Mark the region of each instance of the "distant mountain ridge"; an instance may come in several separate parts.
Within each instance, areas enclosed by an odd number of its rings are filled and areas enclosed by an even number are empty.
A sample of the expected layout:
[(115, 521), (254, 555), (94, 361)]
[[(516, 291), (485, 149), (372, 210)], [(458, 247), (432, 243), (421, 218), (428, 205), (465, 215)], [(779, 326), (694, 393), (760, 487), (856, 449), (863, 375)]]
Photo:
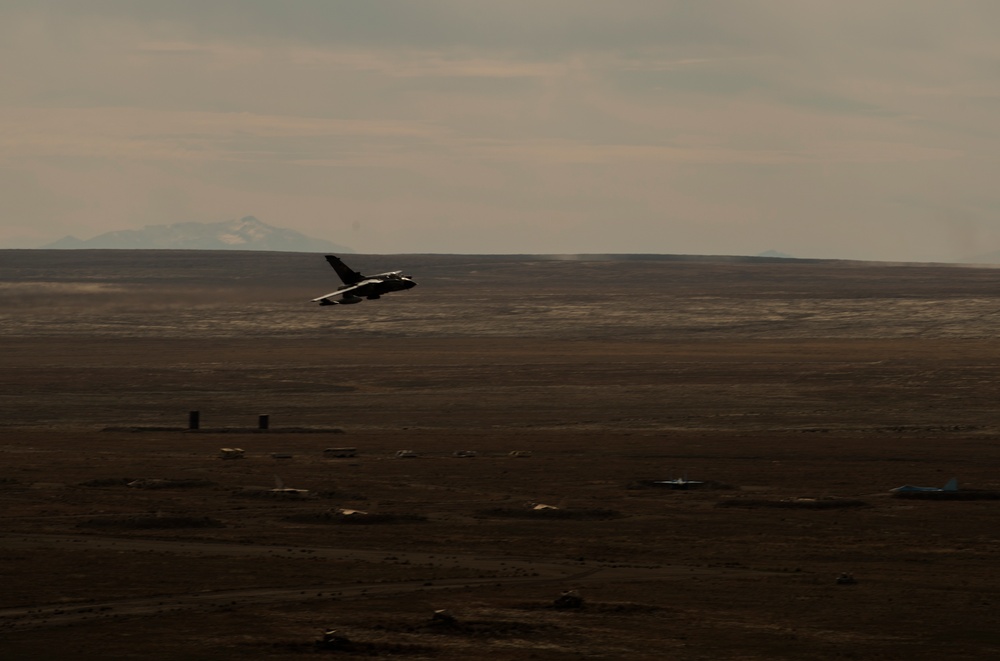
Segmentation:
[(771, 249), (773, 250), (767, 250), (758, 254), (757, 257), (775, 258), (790, 259), (795, 259), (792, 255), (778, 251)]
[(44, 246), (49, 249), (169, 249), (214, 250), (248, 250), (298, 252), (332, 252), (353, 253), (354, 249), (322, 239), (307, 236), (293, 230), (273, 227), (250, 215), (240, 219), (211, 223), (187, 222), (165, 225), (150, 225), (138, 230), (123, 230), (108, 232), (87, 240), (69, 236)]

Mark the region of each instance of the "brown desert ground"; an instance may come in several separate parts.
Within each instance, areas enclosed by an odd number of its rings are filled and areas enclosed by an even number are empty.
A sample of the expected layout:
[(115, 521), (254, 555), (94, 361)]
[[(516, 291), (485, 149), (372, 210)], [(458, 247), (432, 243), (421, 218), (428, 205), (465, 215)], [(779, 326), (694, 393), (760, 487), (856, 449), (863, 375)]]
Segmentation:
[[(318, 307), (308, 301), (340, 285), (319, 254), (162, 251), (0, 251), (0, 659), (302, 659), (308, 658), (495, 659), (980, 659), (1000, 657), (1000, 471), (1000, 346), (1000, 269), (826, 261), (650, 256), (581, 257), (410, 255), (344, 257), (365, 273), (403, 268), (420, 286), (353, 306)], [(955, 497), (901, 498), (889, 491), (903, 484), (942, 487), (953, 476), (960, 482)], [(327, 649), (315, 643), (327, 629), (348, 640)], [(683, 477), (703, 483), (673, 490), (655, 481)], [(325, 457), (330, 447), (356, 447), (355, 457)], [(583, 600), (564, 608), (555, 602), (567, 590)], [(243, 448), (243, 459), (221, 459), (222, 447)], [(200, 411), (200, 430), (187, 430), (190, 411)]]

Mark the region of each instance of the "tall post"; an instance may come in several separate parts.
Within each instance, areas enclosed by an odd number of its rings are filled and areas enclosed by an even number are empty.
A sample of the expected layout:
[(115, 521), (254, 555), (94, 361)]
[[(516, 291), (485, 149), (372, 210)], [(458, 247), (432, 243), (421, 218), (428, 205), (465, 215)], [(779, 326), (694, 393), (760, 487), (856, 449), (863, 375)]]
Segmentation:
[(199, 429), (200, 423), (200, 411), (190, 411), (188, 421), (188, 430), (195, 430)]
[(260, 414), (258, 420), (258, 430), (269, 430), (269, 414)]

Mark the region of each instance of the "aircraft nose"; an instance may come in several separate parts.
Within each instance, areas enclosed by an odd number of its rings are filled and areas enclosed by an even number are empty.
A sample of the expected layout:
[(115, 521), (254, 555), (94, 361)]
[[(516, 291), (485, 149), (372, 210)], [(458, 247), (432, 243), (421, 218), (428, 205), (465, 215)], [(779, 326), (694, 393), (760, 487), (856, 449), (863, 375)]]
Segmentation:
[(406, 281), (406, 289), (409, 289), (415, 287), (417, 283), (411, 280), (407, 280), (409, 281)]

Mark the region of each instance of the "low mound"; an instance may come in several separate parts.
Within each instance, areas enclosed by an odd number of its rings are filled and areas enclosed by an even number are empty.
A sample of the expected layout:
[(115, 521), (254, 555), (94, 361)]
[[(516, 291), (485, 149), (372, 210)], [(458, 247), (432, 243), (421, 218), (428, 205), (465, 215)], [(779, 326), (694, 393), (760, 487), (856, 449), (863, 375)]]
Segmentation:
[(78, 486), (87, 487), (103, 487), (124, 486), (133, 481), (137, 478), (125, 477), (120, 478), (96, 478), (84, 481), (79, 483)]
[(384, 622), (372, 626), (373, 630), (395, 633), (447, 635), (456, 636), (469, 636), (485, 638), (499, 638), (510, 637), (521, 638), (530, 636), (539, 632), (554, 629), (552, 625), (500, 619), (470, 619), (432, 620), (416, 623), (392, 623)]
[(419, 523), (427, 521), (427, 517), (419, 514), (384, 513), (345, 514), (327, 511), (328, 512), (299, 513), (288, 516), (283, 520), (300, 523), (365, 525), (380, 524)]
[(964, 489), (955, 491), (905, 491), (893, 492), (892, 497), (905, 499), (966, 501), (977, 500), (1000, 500), (1000, 491), (988, 490)]
[(134, 515), (124, 515), (93, 518), (79, 523), (79, 527), (131, 529), (167, 529), (190, 528), (220, 528), (225, 527), (223, 523), (210, 517), (180, 516)]
[(817, 499), (809, 498), (783, 499), (778, 500), (733, 498), (718, 502), (718, 507), (769, 508), (804, 509), (818, 510), (866, 507), (868, 503), (864, 501), (855, 499), (821, 498)]
[(216, 485), (214, 481), (196, 478), (162, 479), (158, 478), (96, 478), (79, 483), (79, 486), (88, 487), (106, 487), (125, 486), (143, 489), (178, 489), (211, 487)]
[(635, 481), (628, 484), (626, 488), (631, 490), (644, 489), (657, 489), (675, 491), (702, 490), (734, 490), (733, 486), (725, 483), (709, 480), (694, 482), (687, 482), (679, 484), (661, 480), (644, 479)]
[(596, 508), (584, 509), (564, 509), (560, 508), (534, 509), (508, 508), (490, 508), (479, 510), (476, 514), (481, 517), (502, 518), (537, 519), (548, 520), (594, 520), (620, 518), (622, 514), (616, 510)]

